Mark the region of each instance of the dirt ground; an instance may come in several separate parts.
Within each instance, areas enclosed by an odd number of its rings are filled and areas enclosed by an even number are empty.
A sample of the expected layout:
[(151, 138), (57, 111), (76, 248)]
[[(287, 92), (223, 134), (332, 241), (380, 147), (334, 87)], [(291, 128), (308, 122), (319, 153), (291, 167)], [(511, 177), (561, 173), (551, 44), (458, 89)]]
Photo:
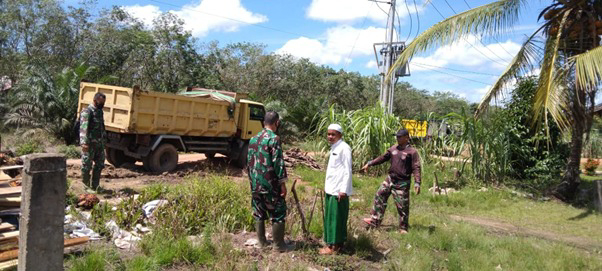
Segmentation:
[[(224, 174), (235, 180), (243, 180), (243, 170), (229, 163), (225, 157), (216, 157), (213, 159), (208, 159), (202, 154), (180, 154), (177, 168), (171, 172), (159, 173), (152, 173), (145, 170), (141, 162), (134, 164), (126, 164), (119, 168), (113, 166), (105, 161), (105, 167), (102, 172), (100, 185), (105, 191), (101, 197), (111, 198), (120, 194), (129, 194), (138, 192), (143, 188), (154, 183), (177, 183), (192, 177), (202, 177), (209, 173), (217, 173)], [(85, 187), (81, 181), (81, 160), (77, 159), (69, 159), (67, 162), (67, 177), (72, 181), (71, 186), (72, 191), (77, 194), (85, 192)]]

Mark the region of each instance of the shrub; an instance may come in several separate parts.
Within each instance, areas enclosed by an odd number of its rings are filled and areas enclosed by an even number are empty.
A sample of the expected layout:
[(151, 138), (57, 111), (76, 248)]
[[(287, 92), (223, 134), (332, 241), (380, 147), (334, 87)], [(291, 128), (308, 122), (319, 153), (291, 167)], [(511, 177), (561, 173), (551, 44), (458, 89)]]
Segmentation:
[(74, 145), (62, 145), (58, 147), (58, 152), (64, 155), (65, 155), (66, 158), (71, 159), (76, 159), (81, 157), (81, 153), (79, 149)]
[(597, 167), (598, 167), (600, 163), (598, 160), (590, 158), (589, 157), (586, 163), (585, 162), (584, 168), (586, 172), (587, 175), (591, 176), (595, 175)]
[(17, 146), (16, 151), (17, 152), (15, 152), (17, 156), (25, 155), (35, 153), (39, 153), (44, 151), (43, 145), (36, 141), (31, 140)]

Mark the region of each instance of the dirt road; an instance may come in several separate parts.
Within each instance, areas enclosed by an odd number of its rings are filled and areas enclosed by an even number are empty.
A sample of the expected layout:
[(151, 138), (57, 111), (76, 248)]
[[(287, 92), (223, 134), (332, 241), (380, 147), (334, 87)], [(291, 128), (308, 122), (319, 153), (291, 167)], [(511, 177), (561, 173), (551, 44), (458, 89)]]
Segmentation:
[[(140, 161), (135, 164), (126, 164), (119, 168), (116, 168), (107, 162), (105, 162), (106, 167), (103, 169), (100, 185), (110, 194), (118, 194), (124, 192), (131, 193), (132, 191), (138, 191), (144, 187), (154, 183), (177, 183), (182, 181), (187, 178), (196, 176), (201, 178), (210, 172), (219, 172), (227, 175), (235, 179), (243, 178), (243, 171), (235, 166), (230, 164), (224, 156), (217, 156), (213, 159), (208, 160), (203, 154), (180, 154), (177, 168), (174, 171), (162, 173), (152, 173), (145, 170)], [(67, 159), (67, 169), (68, 167), (67, 177), (72, 180), (72, 187), (76, 193), (82, 193), (86, 190), (81, 181), (81, 160), (77, 159)]]

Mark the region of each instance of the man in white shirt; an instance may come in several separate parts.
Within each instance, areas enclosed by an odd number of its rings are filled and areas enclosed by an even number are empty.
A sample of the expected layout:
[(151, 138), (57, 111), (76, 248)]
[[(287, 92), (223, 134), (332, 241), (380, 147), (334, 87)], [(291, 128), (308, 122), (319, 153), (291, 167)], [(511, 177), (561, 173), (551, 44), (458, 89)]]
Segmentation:
[(347, 223), (349, 211), (349, 197), (352, 193), (352, 154), (350, 146), (342, 140), (343, 129), (339, 124), (331, 124), (328, 128), (328, 132), (327, 137), (331, 147), (327, 171), (326, 172), (325, 189), (324, 238), (326, 246), (319, 250), (319, 254), (332, 254), (340, 251), (347, 237)]

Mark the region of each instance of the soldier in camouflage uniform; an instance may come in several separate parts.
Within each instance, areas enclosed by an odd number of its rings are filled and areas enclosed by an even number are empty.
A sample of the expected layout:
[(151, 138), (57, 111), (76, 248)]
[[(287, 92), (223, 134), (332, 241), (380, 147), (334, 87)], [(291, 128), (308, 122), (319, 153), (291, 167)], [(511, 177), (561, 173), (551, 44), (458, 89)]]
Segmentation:
[(419, 154), (409, 143), (409, 131), (401, 129), (396, 134), (398, 144), (393, 146), (387, 150), (385, 154), (367, 163), (362, 169), (365, 171), (371, 166), (375, 166), (391, 160), (391, 166), (385, 180), (380, 186), (376, 193), (370, 218), (364, 218), (363, 221), (369, 226), (374, 227), (378, 227), (383, 219), (389, 197), (392, 193), (399, 216), (399, 221), (400, 233), (406, 234), (409, 226), (409, 212), (411, 175), (414, 175), (414, 188), (416, 195), (420, 194), (421, 172), (421, 167)]
[(249, 143), (247, 160), (249, 164), (247, 168), (251, 186), (253, 216), (256, 221), (256, 229), (260, 247), (266, 247), (268, 244), (265, 234), (265, 221), (270, 215), (272, 222), (272, 235), (274, 239), (275, 248), (280, 251), (285, 251), (288, 249), (284, 241), (285, 220), (287, 207), (285, 199), (287, 192), (285, 183), (287, 176), (280, 139), (275, 133), (280, 125), (279, 117), (277, 113), (271, 111), (266, 113), (264, 120), (264, 129), (251, 139)]
[[(106, 98), (104, 94), (99, 92), (95, 94), (93, 104), (91, 104), (80, 113), (80, 144), (82, 148), (82, 178), (84, 184), (95, 190), (98, 188), (100, 180), (101, 172), (104, 167), (105, 155), (105, 144), (104, 140), (105, 130), (103, 113), (103, 109)], [(92, 176), (89, 175), (94, 161)]]

